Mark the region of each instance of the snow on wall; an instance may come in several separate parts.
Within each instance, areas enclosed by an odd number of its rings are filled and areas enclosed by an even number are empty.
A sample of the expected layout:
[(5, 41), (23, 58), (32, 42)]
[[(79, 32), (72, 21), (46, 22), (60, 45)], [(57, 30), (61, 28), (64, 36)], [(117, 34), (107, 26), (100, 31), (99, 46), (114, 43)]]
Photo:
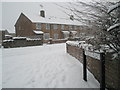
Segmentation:
[(36, 39), (28, 38), (27, 37), (27, 41), (31, 41), (34, 40), (32, 41), (37, 40), (42, 40), (39, 38), (34, 38)]
[(8, 40), (3, 40), (3, 42), (11, 42), (15, 40), (10, 39)]
[(13, 39), (26, 39), (26, 37), (13, 37)]

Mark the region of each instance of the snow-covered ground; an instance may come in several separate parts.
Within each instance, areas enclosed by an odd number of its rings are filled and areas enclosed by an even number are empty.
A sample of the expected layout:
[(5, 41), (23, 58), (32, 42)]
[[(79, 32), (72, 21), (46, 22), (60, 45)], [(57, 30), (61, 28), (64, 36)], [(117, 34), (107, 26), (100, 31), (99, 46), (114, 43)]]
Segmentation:
[(88, 80), (86, 83), (82, 78), (82, 65), (78, 60), (66, 53), (66, 49), (65, 44), (51, 44), (53, 45), (48, 45), (29, 47), (19, 48), (3, 49), (3, 71), (2, 84), (3, 88), (99, 88), (99, 84), (97, 81), (89, 71), (88, 74)]
[(2, 89), (2, 49), (0, 49), (0, 90)]

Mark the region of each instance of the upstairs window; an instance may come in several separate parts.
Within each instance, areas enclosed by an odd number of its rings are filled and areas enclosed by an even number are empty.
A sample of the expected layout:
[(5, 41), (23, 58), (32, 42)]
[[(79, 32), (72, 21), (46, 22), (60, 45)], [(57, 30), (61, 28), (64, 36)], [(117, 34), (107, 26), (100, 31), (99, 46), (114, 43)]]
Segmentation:
[(75, 31), (77, 29), (79, 28), (76, 26), (74, 26)]
[(58, 29), (58, 25), (56, 23), (54, 26), (53, 24), (53, 29), (56, 30)]
[(40, 29), (41, 31), (41, 23), (36, 23), (36, 29)]
[(61, 30), (64, 30), (64, 25), (61, 25)]
[(46, 24), (46, 30), (50, 30), (50, 24)]
[(73, 30), (74, 29), (73, 26), (69, 26), (69, 30)]
[(77, 25), (77, 29), (80, 29), (79, 25), (78, 27)]

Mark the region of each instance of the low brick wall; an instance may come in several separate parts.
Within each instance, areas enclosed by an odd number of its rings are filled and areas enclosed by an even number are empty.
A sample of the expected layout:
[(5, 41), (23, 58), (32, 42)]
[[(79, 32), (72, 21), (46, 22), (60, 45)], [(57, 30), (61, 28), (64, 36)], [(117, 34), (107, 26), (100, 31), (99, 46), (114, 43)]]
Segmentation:
[(5, 47), (3, 48), (11, 48), (20, 47), (33, 46), (42, 45), (43, 43), (43, 41), (41, 40), (30, 40), (22, 39), (19, 39), (15, 40), (11, 40), (3, 42), (3, 44), (1, 44)]
[(43, 44), (42, 40), (27, 40), (26, 42), (26, 46), (35, 46), (42, 45)]
[(51, 44), (60, 43), (64, 43), (68, 40), (64, 39), (61, 39), (55, 40), (50, 39), (52, 40), (45, 40), (42, 42)]
[[(105, 77), (106, 87), (110, 89), (108, 90), (120, 90), (120, 69), (119, 71), (120, 67), (120, 60), (111, 60), (111, 56), (113, 56), (109, 53), (108, 52), (105, 56)], [(100, 60), (98, 60), (94, 58), (87, 56), (86, 55), (87, 61), (87, 67), (92, 74), (93, 72), (94, 77), (99, 81), (100, 81)], [(83, 61), (83, 52), (82, 48), (77, 47), (79, 46), (74, 46), (67, 44), (66, 45), (67, 53), (68, 53), (77, 59), (82, 63)]]
[(64, 40), (60, 39), (62, 40), (52, 40), (51, 42), (52, 44), (57, 43), (64, 43), (68, 40)]

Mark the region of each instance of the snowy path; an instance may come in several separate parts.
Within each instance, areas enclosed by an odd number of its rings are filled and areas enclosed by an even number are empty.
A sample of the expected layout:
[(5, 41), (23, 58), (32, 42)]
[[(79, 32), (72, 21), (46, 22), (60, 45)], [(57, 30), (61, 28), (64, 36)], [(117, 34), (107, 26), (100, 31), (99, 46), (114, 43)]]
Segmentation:
[(2, 89), (2, 49), (0, 49), (0, 90)]
[(92, 74), (90, 72), (89, 75), (88, 82), (83, 81), (82, 76), (82, 65), (78, 60), (71, 56), (67, 54), (65, 49), (65, 44), (54, 44), (52, 45), (47, 45), (32, 47), (19, 48), (7, 49), (3, 49), (3, 77), (2, 84), (3, 88), (97, 88), (99, 87), (99, 83), (95, 80)]

